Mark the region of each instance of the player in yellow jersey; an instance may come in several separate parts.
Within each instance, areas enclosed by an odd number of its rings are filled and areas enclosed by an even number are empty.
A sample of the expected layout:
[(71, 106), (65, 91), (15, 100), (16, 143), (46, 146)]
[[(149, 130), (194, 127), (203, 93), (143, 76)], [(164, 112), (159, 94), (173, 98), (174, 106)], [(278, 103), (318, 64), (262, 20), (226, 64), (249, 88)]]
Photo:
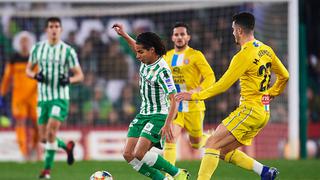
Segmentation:
[[(198, 175), (198, 180), (209, 180), (218, 165), (219, 158), (223, 159), (227, 162), (237, 165), (245, 169), (253, 171), (260, 175), (263, 180), (271, 180), (275, 179), (278, 173), (277, 169), (268, 167), (263, 165), (236, 148), (246, 145), (250, 145), (252, 140), (267, 123), (270, 117), (269, 102), (283, 91), (289, 78), (289, 73), (270, 47), (255, 39), (254, 36), (254, 29), (255, 19), (253, 15), (246, 12), (234, 15), (232, 27), (236, 43), (241, 45), (241, 49), (233, 58), (227, 70), (218, 82), (214, 84), (210, 87), (200, 92), (196, 93), (184, 92), (175, 96), (178, 101), (185, 100), (203, 100), (217, 95), (225, 91), (235, 82), (240, 78), (241, 93), (240, 106), (227, 117), (217, 128), (214, 134), (210, 136), (206, 144), (205, 154), (202, 160)], [(274, 84), (270, 86), (271, 71), (275, 73), (277, 78)]]
[[(174, 44), (174, 49), (167, 52), (164, 58), (170, 67), (173, 77), (177, 92), (197, 92), (210, 86), (215, 82), (215, 77), (214, 73), (203, 54), (199, 51), (187, 46), (191, 38), (188, 26), (185, 23), (179, 22), (174, 25), (172, 32), (172, 41)], [(178, 108), (178, 113), (176, 118), (173, 123), (174, 123), (173, 131), (174, 139), (171, 140), (167, 139), (164, 148), (164, 158), (173, 164), (175, 164), (176, 158), (176, 141), (184, 128), (188, 132), (190, 143), (193, 148), (197, 149), (203, 146), (207, 138), (203, 134), (203, 124), (205, 105), (203, 101), (195, 101), (181, 101)]]

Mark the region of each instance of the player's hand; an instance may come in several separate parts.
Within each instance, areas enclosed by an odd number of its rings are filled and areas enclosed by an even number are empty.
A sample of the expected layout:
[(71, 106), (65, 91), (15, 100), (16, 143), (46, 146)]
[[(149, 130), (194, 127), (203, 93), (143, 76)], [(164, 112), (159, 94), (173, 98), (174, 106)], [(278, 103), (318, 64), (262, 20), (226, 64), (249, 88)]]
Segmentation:
[(117, 23), (112, 26), (112, 27), (118, 35), (123, 36), (125, 35), (124, 29), (122, 24), (119, 24)]
[(194, 93), (190, 92), (181, 92), (175, 95), (175, 100), (178, 102), (185, 100), (191, 100), (191, 95)]
[(59, 77), (59, 83), (61, 86), (65, 86), (69, 84), (70, 84), (70, 80), (69, 77), (63, 74), (60, 74)]
[(39, 82), (44, 83), (45, 82), (45, 78), (43, 74), (42, 69), (39, 73), (35, 74), (34, 79), (35, 79)]
[(174, 136), (173, 138), (172, 125), (172, 123), (164, 123), (166, 124), (162, 127), (161, 132), (161, 137), (164, 138), (164, 137), (168, 140), (173, 140)]

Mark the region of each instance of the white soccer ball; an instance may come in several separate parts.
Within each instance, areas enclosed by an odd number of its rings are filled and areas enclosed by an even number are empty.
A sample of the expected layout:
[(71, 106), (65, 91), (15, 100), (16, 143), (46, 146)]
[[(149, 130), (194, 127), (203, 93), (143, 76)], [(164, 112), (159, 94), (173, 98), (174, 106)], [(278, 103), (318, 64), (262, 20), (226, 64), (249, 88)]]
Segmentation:
[(91, 175), (90, 179), (88, 180), (113, 180), (112, 176), (109, 172), (105, 171), (101, 170), (103, 171), (97, 171)]

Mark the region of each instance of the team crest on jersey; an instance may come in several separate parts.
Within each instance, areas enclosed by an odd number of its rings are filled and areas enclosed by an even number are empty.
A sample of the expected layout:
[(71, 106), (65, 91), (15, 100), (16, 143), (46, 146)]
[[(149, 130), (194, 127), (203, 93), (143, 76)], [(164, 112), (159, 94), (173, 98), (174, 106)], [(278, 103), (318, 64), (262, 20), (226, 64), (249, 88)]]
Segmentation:
[(184, 64), (189, 64), (189, 60), (188, 59), (184, 59)]
[(258, 42), (254, 41), (253, 44), (255, 47), (259, 47), (260, 45)]

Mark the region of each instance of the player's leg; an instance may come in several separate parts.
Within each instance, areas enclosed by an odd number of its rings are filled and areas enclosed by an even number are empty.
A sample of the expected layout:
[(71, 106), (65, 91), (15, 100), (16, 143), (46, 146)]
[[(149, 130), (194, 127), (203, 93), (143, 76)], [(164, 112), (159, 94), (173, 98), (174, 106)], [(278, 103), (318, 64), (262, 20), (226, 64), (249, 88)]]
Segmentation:
[(45, 165), (44, 169), (50, 170), (52, 168), (55, 154), (57, 149), (58, 149), (58, 142), (56, 139), (56, 135), (59, 128), (61, 124), (61, 122), (55, 119), (51, 118), (50, 118), (48, 123), (46, 133), (47, 131), (47, 140), (45, 148), (46, 152), (45, 157)]
[(191, 147), (195, 149), (198, 149), (204, 146), (206, 142), (210, 135), (203, 132), (203, 127), (204, 113), (205, 115), (204, 111), (196, 111), (194, 112), (190, 112), (185, 114), (185, 128), (187, 131), (189, 135), (189, 139), (191, 144)]
[(149, 150), (153, 144), (156, 144), (160, 142), (161, 138), (160, 131), (164, 124), (166, 119), (166, 115), (162, 115), (158, 114), (159, 115), (152, 115), (144, 117), (148, 120), (148, 121), (141, 132), (141, 134), (137, 144), (135, 148), (134, 155), (135, 157), (145, 163), (149, 166), (155, 168), (159, 170), (162, 170), (174, 177), (176, 179), (187, 179), (189, 176), (188, 172), (179, 169), (166, 160), (161, 156), (158, 154), (154, 152), (149, 151)]
[(140, 137), (135, 149), (134, 154), (134, 155), (136, 158), (150, 167), (160, 170), (162, 170), (169, 174), (173, 177), (175, 178), (179, 176), (180, 173), (186, 173), (185, 171), (181, 170), (173, 165), (169, 162), (167, 161), (161, 156), (155, 152), (149, 151), (150, 147), (152, 146), (152, 142), (148, 139), (144, 137)]
[(15, 120), (15, 127), (17, 142), (19, 146), (20, 151), (25, 161), (26, 160), (28, 159), (28, 153), (27, 134), (27, 127), (26, 125), (27, 111), (25, 103), (18, 99), (14, 98), (12, 100), (12, 111), (13, 117)]
[[(245, 121), (233, 122), (229, 119), (223, 120), (223, 124), (227, 125), (228, 130), (232, 130), (232, 134), (236, 137), (237, 140), (231, 144), (221, 148), (221, 157), (226, 161), (248, 170), (251, 170), (260, 175), (262, 179), (274, 179), (277, 175), (278, 171), (274, 168), (271, 168), (262, 164), (249, 156), (243, 152), (237, 149), (239, 147), (243, 145), (250, 145), (253, 139), (263, 127), (267, 124), (269, 117), (269, 113), (252, 108), (248, 108), (243, 111), (244, 115), (247, 110), (251, 113), (246, 117)], [(234, 119), (242, 119), (241, 115), (237, 115)]]
[(40, 138), (39, 135), (39, 131), (37, 121), (37, 114), (36, 110), (37, 106), (37, 97), (36, 92), (34, 96), (35, 97), (31, 97), (28, 104), (28, 112), (31, 122), (32, 126), (31, 131), (31, 142), (29, 142), (30, 146), (31, 156), (35, 155), (37, 160), (40, 160), (40, 153), (39, 142)]
[(211, 177), (218, 165), (220, 156), (220, 148), (225, 146), (235, 141), (235, 139), (233, 135), (229, 133), (228, 129), (224, 126), (220, 124), (217, 128), (216, 130), (208, 139), (205, 146), (205, 153), (202, 159), (200, 167), (198, 174), (198, 180), (210, 180)]
[(164, 179), (164, 177), (162, 173), (158, 170), (151, 167), (150, 167), (136, 158), (135, 158), (133, 153), (137, 143), (142, 130), (148, 120), (144, 118), (142, 118), (142, 116), (138, 114), (134, 120), (130, 123), (127, 138), (124, 149), (123, 156), (126, 161), (132, 166), (134, 170), (145, 176), (149, 177), (155, 180), (160, 180)]
[(173, 122), (174, 125), (173, 126), (172, 131), (174, 139), (170, 140), (166, 139), (163, 152), (163, 157), (172, 164), (175, 165), (176, 159), (176, 153), (177, 155), (176, 148), (176, 144), (177, 140), (181, 134), (182, 128), (184, 127), (183, 122), (183, 113), (179, 112), (176, 119)]

